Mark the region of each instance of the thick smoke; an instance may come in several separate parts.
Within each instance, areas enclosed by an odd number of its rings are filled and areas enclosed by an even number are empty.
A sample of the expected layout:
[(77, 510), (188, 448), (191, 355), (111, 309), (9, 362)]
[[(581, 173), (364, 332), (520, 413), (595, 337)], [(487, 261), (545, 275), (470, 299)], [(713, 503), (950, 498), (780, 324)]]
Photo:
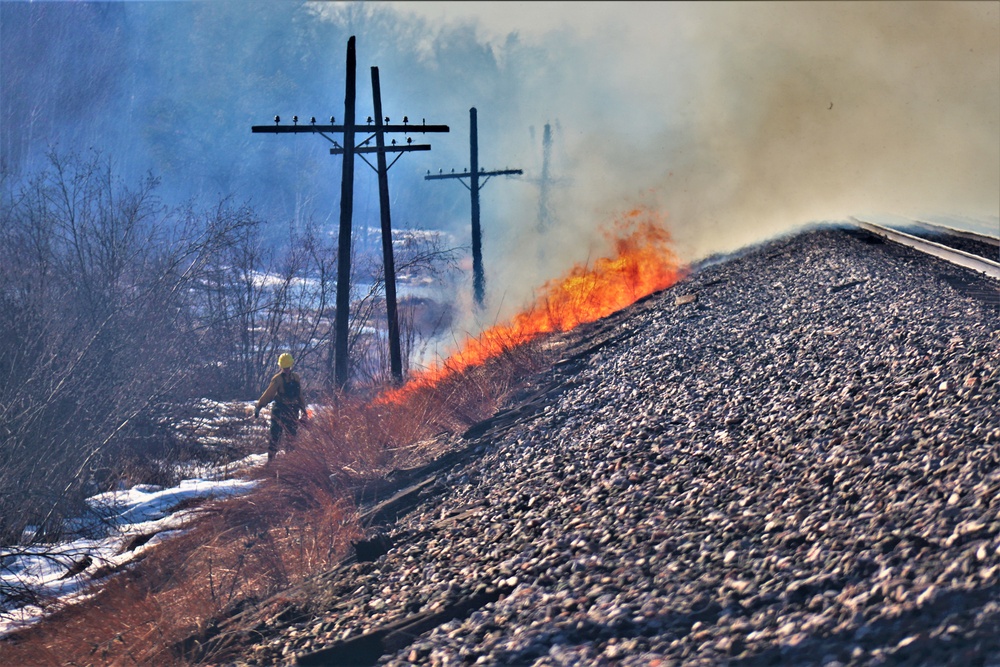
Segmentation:
[[(704, 195), (705, 201), (675, 195), (677, 187), (665, 189), (663, 203), (685, 221), (721, 230), (730, 246), (803, 222), (882, 212), (918, 216), (937, 214), (998, 215), (1000, 203), (1000, 4), (922, 3), (810, 3), (775, 6), (706, 6), (698, 40), (715, 46), (693, 93), (702, 111), (693, 119), (691, 141), (686, 147), (686, 163), (673, 174), (683, 174), (687, 193)], [(695, 237), (709, 250), (714, 240)]]
[[(965, 216), (1000, 226), (1000, 7), (996, 2), (671, 3), (629, 2), (546, 3), (466, 2), (336, 3), (215, 0), (177, 3), (0, 3), (3, 160), (9, 169), (37, 160), (47, 143), (108, 150), (122, 164), (155, 171), (174, 198), (226, 194), (252, 199), (271, 220), (313, 218), (334, 226), (338, 217), (340, 167), (316, 137), (250, 135), (249, 128), (274, 116), (342, 116), (345, 48), (349, 35), (358, 36), (358, 118), (371, 114), (370, 66), (379, 66), (386, 114), (451, 125), (451, 134), (413, 137), (433, 144), (432, 152), (407, 154), (390, 172), (394, 225), (447, 229), (468, 245), (469, 193), (455, 181), (423, 181), (425, 172), (467, 168), (469, 108), (478, 108), (481, 168), (523, 168), (524, 177), (491, 179), (481, 193), (490, 322), (518, 308), (546, 280), (606, 250), (602, 229), (624, 212), (643, 205), (666, 217), (684, 260), (732, 250), (810, 222), (873, 214)], [(359, 162), (356, 175), (355, 223), (378, 226), (375, 174)], [(548, 229), (538, 231), (543, 127), (552, 127)]]
[[(666, 213), (682, 254), (689, 259), (732, 250), (807, 223), (859, 215), (966, 216), (997, 226), (1000, 195), (1000, 7), (995, 3), (634, 3), (585, 5), (570, 13), (565, 5), (540, 3), (513, 25), (490, 3), (464, 3), (468, 16), (482, 15), (479, 36), (504, 54), (506, 31), (515, 31), (521, 43), (553, 43), (538, 88), (525, 99), (536, 119), (560, 118), (563, 161), (557, 168), (571, 180), (552, 190), (558, 222), (544, 238), (535, 241), (533, 202), (525, 201), (505, 256), (495, 256), (500, 282), (510, 293), (520, 278), (533, 287), (569, 262), (599, 253), (600, 239), (593, 231), (622, 211), (641, 204)], [(546, 249), (536, 275), (514, 259), (537, 243)], [(461, 12), (442, 4), (423, 8), (443, 19)]]

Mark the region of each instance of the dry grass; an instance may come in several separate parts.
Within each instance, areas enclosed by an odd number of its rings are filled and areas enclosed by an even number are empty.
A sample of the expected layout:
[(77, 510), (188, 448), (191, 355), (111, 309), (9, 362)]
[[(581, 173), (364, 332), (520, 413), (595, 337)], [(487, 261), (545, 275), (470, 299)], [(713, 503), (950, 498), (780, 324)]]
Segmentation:
[(483, 364), (430, 383), (414, 383), (389, 401), (342, 398), (317, 414), (299, 436), (293, 451), (279, 456), (260, 476), (260, 486), (248, 496), (207, 505), (188, 532), (155, 548), (140, 563), (109, 581), (92, 600), (63, 610), (46, 621), (0, 643), (0, 663), (23, 665), (200, 665), (198, 639), (210, 635), (215, 624), (316, 573), (328, 570), (348, 554), (351, 542), (361, 536), (348, 483), (358, 479), (376, 479), (396, 468), (418, 465), (442, 453), (427, 445), (437, 433), (458, 433), (493, 414), (527, 377), (550, 362), (539, 343), (513, 347)]
[(350, 541), (358, 537), (352, 505), (341, 497), (327, 479), (326, 490), (312, 480), (301, 480), (297, 486), (266, 482), (250, 496), (206, 506), (190, 531), (156, 548), (134, 568), (111, 580), (92, 601), (67, 609), (0, 648), (0, 663), (24, 665), (184, 665), (195, 651), (189, 638), (204, 636), (214, 622), (340, 561), (350, 549)]

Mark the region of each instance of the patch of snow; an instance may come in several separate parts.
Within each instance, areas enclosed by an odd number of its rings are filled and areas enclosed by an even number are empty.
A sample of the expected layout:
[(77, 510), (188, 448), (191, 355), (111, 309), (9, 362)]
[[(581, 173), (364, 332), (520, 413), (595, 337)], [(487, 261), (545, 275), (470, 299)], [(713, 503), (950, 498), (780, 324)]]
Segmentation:
[[(84, 519), (78, 519), (72, 527), (77, 536), (56, 544), (36, 544), (0, 549), (0, 637), (34, 624), (56, 609), (87, 599), (98, 589), (96, 575), (118, 570), (164, 540), (183, 531), (195, 514), (194, 504), (210, 499), (221, 498), (248, 493), (257, 483), (253, 481), (229, 478), (234, 471), (261, 465), (266, 461), (266, 454), (251, 456), (222, 468), (204, 468), (198, 477), (181, 481), (176, 487), (166, 488), (143, 484), (124, 490), (104, 492), (87, 500), (94, 514)], [(134, 548), (128, 548), (137, 541), (143, 542)]]

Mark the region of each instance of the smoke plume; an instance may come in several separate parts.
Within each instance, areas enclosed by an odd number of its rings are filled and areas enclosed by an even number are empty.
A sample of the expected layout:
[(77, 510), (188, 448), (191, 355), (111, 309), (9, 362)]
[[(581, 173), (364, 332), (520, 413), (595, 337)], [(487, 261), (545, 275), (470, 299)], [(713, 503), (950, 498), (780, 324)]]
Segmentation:
[[(358, 118), (371, 114), (370, 66), (379, 66), (385, 114), (451, 126), (450, 134), (413, 138), (433, 144), (432, 152), (406, 154), (390, 172), (394, 226), (443, 229), (469, 243), (469, 193), (455, 181), (424, 181), (424, 173), (469, 167), (469, 108), (478, 108), (480, 167), (487, 169), (522, 168), (524, 177), (491, 179), (480, 194), (490, 321), (517, 310), (543, 282), (608, 251), (604, 230), (627, 211), (644, 208), (667, 224), (684, 261), (733, 250), (804, 224), (859, 215), (960, 216), (1000, 227), (1000, 6), (994, 2), (586, 2), (402, 2), (346, 3), (213, 0), (179, 3), (0, 3), (3, 99), (0, 138), (5, 169), (22, 169), (51, 145), (108, 150), (119, 163), (158, 174), (173, 199), (230, 194), (251, 200), (271, 220), (310, 218), (334, 226), (338, 217), (340, 166), (317, 137), (250, 135), (249, 127), (281, 117), (342, 116), (345, 50), (348, 36), (358, 36)], [(355, 225), (378, 227), (377, 189), (373, 172), (360, 162), (356, 172)], [(552, 135), (548, 183), (541, 183), (544, 126)], [(547, 194), (550, 223), (540, 230), (539, 199)]]
[[(541, 238), (536, 234), (534, 203), (529, 200), (507, 220), (521, 223), (506, 231), (507, 255), (493, 257), (509, 294), (520, 277), (528, 286), (601, 249), (593, 230), (634, 205), (665, 213), (682, 255), (689, 259), (735, 249), (806, 223), (872, 214), (964, 216), (996, 223), (1000, 197), (1000, 6), (994, 3), (833, 3), (633, 3), (580, 5), (577, 12), (560, 3), (532, 3), (534, 13), (518, 14), (516, 25), (492, 3), (464, 3), (468, 21), (478, 16), (478, 34), (510, 66), (509, 44), (554, 44), (522, 113), (542, 121), (559, 118), (562, 161), (553, 170), (569, 178), (551, 189), (557, 223)], [(536, 275), (524, 280), (532, 262), (513, 260), (535, 245), (542, 247)], [(425, 12), (443, 21), (462, 11), (420, 2)]]

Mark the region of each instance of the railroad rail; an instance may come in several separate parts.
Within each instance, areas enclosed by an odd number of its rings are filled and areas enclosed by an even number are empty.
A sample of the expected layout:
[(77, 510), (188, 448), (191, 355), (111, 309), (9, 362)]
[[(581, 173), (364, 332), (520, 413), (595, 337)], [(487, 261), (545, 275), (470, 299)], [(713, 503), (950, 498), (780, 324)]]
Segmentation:
[[(950, 237), (952, 238), (967, 239), (976, 242), (994, 246), (1000, 250), (1000, 237), (994, 237), (970, 231), (944, 225), (918, 220), (913, 220), (906, 224), (906, 227), (911, 228), (944, 238), (945, 240)], [(1000, 234), (1000, 228), (997, 233)], [(920, 236), (920, 233), (914, 235)]]
[[(896, 243), (906, 246), (985, 275), (1000, 282), (1000, 263), (981, 254), (971, 252), (878, 224), (856, 218), (850, 218), (859, 228)], [(977, 245), (1000, 248), (1000, 240), (987, 236), (914, 221), (914, 226), (937, 234), (948, 235), (974, 241)]]

